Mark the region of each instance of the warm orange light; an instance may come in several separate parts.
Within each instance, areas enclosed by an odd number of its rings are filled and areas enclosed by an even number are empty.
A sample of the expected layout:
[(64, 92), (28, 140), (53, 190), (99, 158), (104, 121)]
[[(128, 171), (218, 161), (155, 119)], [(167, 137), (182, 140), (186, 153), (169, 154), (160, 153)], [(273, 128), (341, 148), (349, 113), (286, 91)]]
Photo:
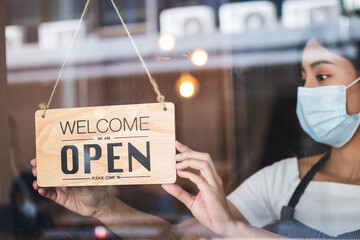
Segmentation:
[(193, 83), (191, 82), (186, 81), (186, 82), (181, 83), (180, 88), (180, 93), (183, 97), (188, 98), (192, 96), (193, 96), (193, 95), (195, 91), (195, 87)]
[(175, 45), (175, 38), (171, 35), (170, 35), (167, 34), (163, 35), (159, 37), (159, 41), (158, 42), (161, 49), (165, 51), (169, 51), (173, 49)]
[(191, 61), (197, 66), (203, 66), (207, 63), (208, 59), (208, 55), (206, 51), (201, 49), (198, 49), (194, 51), (191, 56)]
[(188, 73), (183, 73), (178, 80), (177, 85), (177, 87), (178, 91), (182, 97), (186, 98), (190, 98), (194, 96), (197, 93), (199, 86), (198, 80), (190, 74)]

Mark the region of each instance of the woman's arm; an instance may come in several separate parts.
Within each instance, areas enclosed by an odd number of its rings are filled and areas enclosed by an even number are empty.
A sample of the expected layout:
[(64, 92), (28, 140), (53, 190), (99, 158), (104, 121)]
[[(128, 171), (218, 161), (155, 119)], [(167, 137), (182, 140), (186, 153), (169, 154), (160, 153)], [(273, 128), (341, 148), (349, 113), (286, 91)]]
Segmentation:
[(172, 226), (169, 222), (161, 218), (145, 213), (133, 208), (111, 194), (106, 194), (104, 202), (92, 216), (96, 218), (100, 221), (115, 233), (115, 234), (120, 235), (118, 230), (131, 227), (138, 228), (150, 228), (153, 230), (158, 232), (158, 234), (164, 234), (171, 235)]
[[(129, 206), (111, 194), (106, 191), (107, 187), (66, 187), (44, 188), (40, 188), (35, 180), (33, 184), (34, 189), (38, 191), (40, 195), (48, 198), (54, 201), (60, 205), (70, 210), (83, 216), (91, 216), (96, 218), (99, 220), (116, 234), (124, 227), (149, 227), (153, 230), (157, 230), (161, 234), (171, 236), (172, 225), (164, 219), (142, 212)], [(32, 159), (31, 164), (33, 167), (33, 175), (37, 177), (36, 159)]]
[[(180, 153), (176, 156), (177, 162), (176, 168), (178, 176), (184, 178), (188, 179), (194, 183), (199, 190), (198, 195), (193, 195), (187, 192), (176, 184), (163, 185), (163, 188), (170, 194), (185, 204), (193, 214), (198, 221), (217, 234), (224, 237), (241, 237), (278, 238), (282, 236), (249, 225), (246, 220), (238, 210), (231, 204), (229, 205), (224, 193), (221, 179), (218, 175), (212, 160), (209, 154), (192, 151), (190, 148), (177, 142), (176, 147)], [(198, 175), (188, 169), (193, 169), (198, 170), (200, 174)]]
[(248, 224), (249, 224), (247, 220), (242, 214), (235, 206), (232, 202), (227, 199), (227, 204), (229, 208), (231, 213), (235, 220)]

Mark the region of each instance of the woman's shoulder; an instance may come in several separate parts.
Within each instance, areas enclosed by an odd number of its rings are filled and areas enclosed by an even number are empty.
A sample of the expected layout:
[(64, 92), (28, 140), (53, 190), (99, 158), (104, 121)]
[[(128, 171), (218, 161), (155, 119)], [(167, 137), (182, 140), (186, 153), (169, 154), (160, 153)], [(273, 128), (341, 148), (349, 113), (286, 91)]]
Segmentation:
[(306, 174), (319, 160), (324, 154), (318, 154), (320, 155), (309, 156), (301, 158), (300, 158), (297, 160), (298, 164), (299, 178), (302, 179)]
[(305, 158), (292, 157), (280, 160), (274, 163), (259, 170), (245, 181), (243, 185), (258, 185), (263, 187), (265, 186), (270, 189), (271, 188), (283, 191), (287, 191), (291, 189), (295, 188), (302, 178), (321, 157), (323, 155), (314, 155), (316, 156), (304, 157)]
[(298, 158), (296, 157), (291, 157), (289, 158), (283, 159), (279, 161), (275, 162), (271, 165), (267, 166), (260, 170), (259, 171), (259, 172), (263, 172), (264, 174), (269, 175), (269, 174), (283, 177), (296, 174), (297, 176), (298, 172)]
[(283, 179), (285, 178), (298, 179), (302, 179), (305, 174), (316, 164), (323, 155), (324, 154), (318, 154), (320, 155), (309, 156), (300, 158), (294, 157), (284, 159), (276, 162), (271, 165), (264, 168), (259, 171), (259, 172), (263, 172), (265, 174), (269, 175), (269, 174), (283, 177)]
[(255, 183), (263, 186), (271, 187), (279, 188), (277, 187), (283, 188), (287, 188), (297, 183), (299, 178), (298, 161), (297, 157), (291, 157), (276, 162), (259, 170), (248, 179), (247, 178), (247, 182), (251, 182), (255, 184)]

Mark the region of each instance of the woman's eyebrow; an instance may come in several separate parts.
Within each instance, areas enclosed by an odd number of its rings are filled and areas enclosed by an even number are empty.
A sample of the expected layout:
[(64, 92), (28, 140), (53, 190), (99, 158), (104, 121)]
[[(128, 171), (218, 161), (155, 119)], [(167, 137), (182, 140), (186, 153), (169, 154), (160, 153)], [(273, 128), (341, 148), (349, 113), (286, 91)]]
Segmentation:
[(332, 64), (334, 63), (324, 60), (320, 60), (315, 62), (314, 62), (310, 64), (310, 67), (313, 68), (321, 64)]

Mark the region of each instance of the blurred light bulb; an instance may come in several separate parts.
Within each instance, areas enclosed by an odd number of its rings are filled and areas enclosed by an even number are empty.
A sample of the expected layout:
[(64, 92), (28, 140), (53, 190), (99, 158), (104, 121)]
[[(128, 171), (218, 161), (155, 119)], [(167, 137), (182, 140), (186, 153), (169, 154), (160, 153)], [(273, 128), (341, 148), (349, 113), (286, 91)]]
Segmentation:
[(158, 42), (161, 49), (165, 51), (169, 51), (173, 49), (175, 45), (175, 39), (172, 35), (168, 35), (166, 34), (161, 36), (160, 35), (159, 41), (160, 42)]
[(190, 98), (194, 96), (198, 91), (199, 87), (199, 83), (198, 80), (189, 73), (182, 73), (180, 77), (177, 82), (176, 86), (177, 90), (182, 97), (186, 98)]
[(191, 61), (197, 66), (203, 66), (207, 63), (208, 59), (208, 55), (206, 51), (201, 49), (196, 49), (191, 55)]
[(195, 87), (193, 83), (191, 82), (183, 82), (182, 84), (181, 82), (180, 89), (180, 93), (183, 97), (188, 98), (192, 96), (193, 96), (193, 95), (195, 91)]
[(95, 229), (94, 233), (96, 238), (100, 239), (104, 239), (109, 237), (110, 236), (110, 232), (104, 227), (102, 226), (96, 226)]

